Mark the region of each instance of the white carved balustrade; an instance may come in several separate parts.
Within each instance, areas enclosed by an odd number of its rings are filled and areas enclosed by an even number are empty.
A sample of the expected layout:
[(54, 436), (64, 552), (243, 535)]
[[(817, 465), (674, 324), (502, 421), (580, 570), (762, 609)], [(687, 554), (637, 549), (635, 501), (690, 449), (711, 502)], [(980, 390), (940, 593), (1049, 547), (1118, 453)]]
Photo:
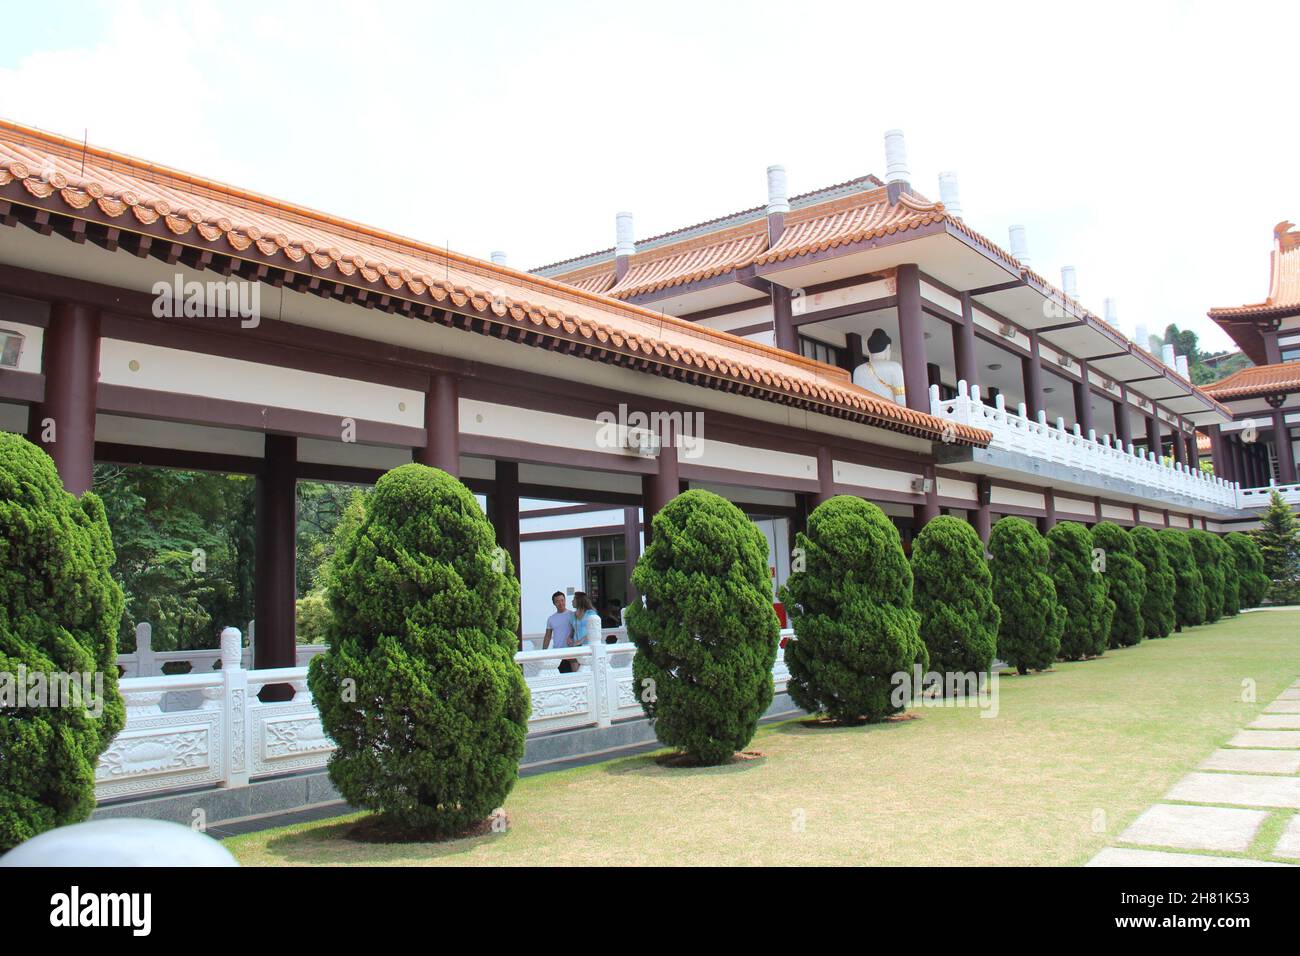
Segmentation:
[[(196, 674), (214, 672), (220, 668), (221, 649), (197, 649), (170, 651), (154, 651), (152, 645), (152, 624), (143, 621), (135, 627), (136, 651), (117, 655), (120, 676), (133, 678), (163, 675), (167, 666), (172, 664), (174, 673)], [(296, 648), (297, 666), (306, 667), (311, 658), (325, 650), (325, 644), (299, 644)], [(253, 662), (255, 625), (250, 620), (247, 631), (248, 639), (240, 654), (243, 668), (250, 668)]]
[[(121, 678), (119, 685), (127, 707), (127, 723), (102, 757), (96, 771), (96, 791), (99, 801), (208, 786), (241, 787), (258, 778), (323, 767), (334, 747), (323, 729), (307, 683), (308, 667), (249, 670), (244, 667), (245, 651), (238, 628), (226, 628), (221, 635), (220, 670), (184, 674)], [(601, 727), (644, 716), (631, 666), (636, 651), (623, 628), (604, 631), (600, 639), (583, 646), (521, 651), (516, 656), (532, 695), (529, 735), (588, 727)], [(286, 685), (294, 691), (291, 699), (260, 701), (258, 694), (269, 685)], [(784, 692), (789, 675), (781, 648), (773, 672), (775, 692)], [(577, 665), (561, 673), (560, 664), (568, 659)], [(783, 641), (792, 635), (783, 630)]]
[(1014, 412), (1007, 409), (1003, 397), (999, 394), (991, 407), (981, 400), (979, 385), (968, 388), (966, 381), (960, 381), (955, 397), (945, 400), (940, 398), (938, 386), (930, 386), (931, 414), (943, 419), (989, 431), (992, 436), (990, 447), (1024, 454), (1034, 458), (1143, 485), (1165, 494), (1177, 494), (1203, 503), (1231, 508), (1238, 508), (1238, 485), (1197, 469), (1158, 458), (1154, 453), (1144, 454), (1131, 445), (1127, 448), (1107, 434), (1099, 440), (1093, 430), (1085, 437), (1077, 424), (1069, 431), (1060, 417), (1051, 425), (1041, 410), (1037, 419), (1030, 418), (1023, 403)]
[(1300, 507), (1300, 484), (1280, 485), (1271, 482), (1268, 486), (1249, 488), (1242, 488), (1239, 493), (1240, 507), (1245, 508), (1264, 508), (1269, 505), (1272, 491), (1277, 491), (1282, 498), (1284, 502), (1294, 507)]

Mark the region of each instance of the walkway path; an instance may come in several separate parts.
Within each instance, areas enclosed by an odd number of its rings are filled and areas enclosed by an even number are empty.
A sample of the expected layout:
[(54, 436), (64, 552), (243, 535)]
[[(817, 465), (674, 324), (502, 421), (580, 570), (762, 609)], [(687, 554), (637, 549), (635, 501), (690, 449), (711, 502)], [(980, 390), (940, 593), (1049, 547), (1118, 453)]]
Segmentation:
[(1090, 861), (1088, 866), (1287, 866), (1286, 860), (1300, 861), (1300, 751), (1300, 679), (1267, 707), (1265, 712), (1181, 780), (1166, 794), (1164, 801), (1151, 807), (1118, 836), (1115, 846), (1105, 848)]

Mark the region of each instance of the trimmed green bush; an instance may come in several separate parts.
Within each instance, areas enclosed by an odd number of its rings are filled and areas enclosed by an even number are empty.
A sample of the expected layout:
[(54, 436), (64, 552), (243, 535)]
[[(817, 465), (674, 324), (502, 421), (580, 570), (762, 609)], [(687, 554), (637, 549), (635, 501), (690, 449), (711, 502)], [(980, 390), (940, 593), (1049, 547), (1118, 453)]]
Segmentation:
[(807, 533), (796, 536), (805, 569), (792, 574), (781, 594), (798, 638), (787, 645), (784, 659), (790, 671), (789, 692), (797, 704), (811, 713), (824, 713), (836, 721), (877, 720), (903, 709), (891, 700), (894, 674), (907, 673), (910, 681), (915, 664), (927, 668), (930, 658), (919, 633), (920, 617), (912, 607), (913, 577), (896, 527), (876, 505), (853, 496), (835, 496), (818, 506), (809, 517)]
[(531, 702), (522, 673), (515, 661), (520, 591), (508, 555), (502, 568), (494, 533), (469, 489), (445, 472), (412, 462), (384, 474), (364, 502), (350, 508), (331, 559), (329, 649), (312, 660), (308, 680), (326, 732), (339, 745), (329, 760), (329, 776), (345, 799), (354, 806), (381, 811), (383, 823), (402, 830), (439, 835), (457, 834), (487, 818), (512, 790), (523, 753)]
[(1109, 646), (1113, 648), (1137, 645), (1145, 635), (1143, 608), (1147, 589), (1145, 569), (1137, 557), (1136, 548), (1129, 531), (1114, 522), (1102, 521), (1091, 529), (1093, 548), (1104, 551), (1104, 569), (1101, 573), (1107, 588), (1107, 595), (1116, 605), (1109, 636)]
[(1213, 543), (1224, 578), (1224, 603), (1223, 612), (1225, 616), (1235, 616), (1241, 612), (1241, 591), (1240, 574), (1237, 563), (1236, 552), (1223, 536), (1211, 533)]
[(1050, 556), (1049, 564), (1059, 600), (1067, 612), (1060, 653), (1063, 660), (1076, 660), (1103, 654), (1107, 646), (1115, 605), (1107, 596), (1105, 579), (1094, 567), (1092, 536), (1084, 525), (1074, 522), (1061, 522), (1052, 527), (1046, 535)]
[(638, 650), (633, 661), (634, 686), (661, 742), (683, 751), (702, 764), (719, 764), (749, 744), (773, 697), (772, 669), (775, 662), (780, 629), (772, 601), (767, 542), (761, 531), (732, 503), (711, 492), (694, 489), (680, 494), (654, 516), (652, 541), (639, 560), (632, 579), (644, 602), (634, 602), (626, 611), (627, 634)]
[(1191, 547), (1196, 565), (1200, 572), (1205, 591), (1205, 623), (1212, 623), (1218, 620), (1225, 614), (1225, 570), (1220, 560), (1221, 555), (1215, 544), (1216, 537), (1203, 530), (1193, 529), (1186, 533), (1188, 541)]
[(1059, 654), (1067, 612), (1058, 601), (1054, 582), (1050, 573), (1048, 544), (1033, 525), (1019, 517), (1003, 517), (992, 527), (988, 544), (994, 600), (1001, 612), (996, 655), (1024, 675), (1030, 670), (1042, 670), (1050, 667)]
[(1243, 609), (1256, 607), (1260, 605), (1267, 595), (1271, 583), (1263, 571), (1263, 558), (1259, 547), (1253, 536), (1240, 532), (1231, 532), (1224, 537), (1224, 541), (1233, 551), (1238, 573), (1240, 596), (1240, 605)]
[(913, 542), (911, 563), (914, 581), (914, 606), (920, 617), (920, 633), (929, 653), (929, 668), (941, 674), (986, 673), (992, 666), (996, 649), (1001, 614), (993, 599), (992, 581), (982, 542), (973, 527), (965, 521), (951, 516), (938, 516), (927, 523)]
[(1146, 588), (1142, 606), (1144, 636), (1151, 638), (1163, 638), (1171, 634), (1177, 624), (1174, 607), (1177, 582), (1161, 537), (1156, 530), (1145, 527), (1137, 527), (1130, 532), (1137, 559), (1144, 567)]
[(1186, 531), (1172, 528), (1166, 528), (1159, 531), (1176, 583), (1174, 604), (1175, 610), (1176, 630), (1180, 631), (1185, 627), (1196, 626), (1206, 622), (1206, 589)]
[[(95, 806), (94, 773), (100, 756), (123, 726), (126, 711), (118, 688), (116, 639), (124, 604), (122, 591), (110, 574), (114, 559), (111, 535), (100, 498), (88, 492), (78, 500), (64, 490), (53, 461), (46, 453), (19, 435), (0, 432), (0, 675), (0, 738), (0, 852), (47, 830), (87, 819)], [(43, 678), (45, 692), (30, 679), (37, 674)]]

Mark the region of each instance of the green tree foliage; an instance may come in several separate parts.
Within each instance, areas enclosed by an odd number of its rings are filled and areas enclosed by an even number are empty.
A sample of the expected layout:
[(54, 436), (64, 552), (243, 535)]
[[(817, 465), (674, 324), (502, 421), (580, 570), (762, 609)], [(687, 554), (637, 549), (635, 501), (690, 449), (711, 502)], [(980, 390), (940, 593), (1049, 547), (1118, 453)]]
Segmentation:
[(1207, 599), (1206, 588), (1186, 531), (1172, 528), (1166, 528), (1158, 531), (1176, 581), (1174, 602), (1176, 629), (1180, 631), (1184, 628), (1205, 623), (1207, 611), (1206, 607)]
[(1270, 503), (1260, 516), (1260, 526), (1253, 534), (1260, 550), (1263, 563), (1263, 572), (1270, 580), (1268, 599), (1275, 604), (1290, 604), (1300, 602), (1300, 524), (1292, 510), (1277, 491), (1273, 490), (1270, 495)]
[[(20, 436), (0, 432), (0, 676), (0, 719), (0, 852), (50, 828), (87, 819), (94, 807), (94, 771), (100, 756), (123, 725), (125, 713), (117, 682), (116, 638), (123, 605), (122, 591), (111, 576), (115, 553), (102, 502), (91, 492), (77, 499), (65, 491), (50, 456)], [(20, 669), (23, 679), (42, 674), (47, 691), (57, 682), (60, 700), (42, 694), (29, 679), (19, 691)], [(62, 696), (68, 684), (58, 675), (87, 675), (74, 687), (90, 693)]]
[(1000, 611), (1000, 624), (997, 642), (997, 656), (1024, 674), (1031, 670), (1042, 670), (1050, 667), (1059, 654), (1066, 618), (1065, 608), (1059, 603), (1049, 564), (1049, 549), (1046, 541), (1033, 525), (1023, 519), (1013, 516), (1000, 519), (992, 528), (988, 544), (994, 599)]
[(921, 635), (928, 649), (930, 669), (946, 675), (988, 672), (994, 659), (1001, 614), (993, 599), (992, 582), (982, 541), (968, 522), (951, 516), (939, 516), (929, 521), (914, 540), (912, 554), (912, 569), (914, 581), (914, 606), (921, 618)]
[(1137, 560), (1144, 567), (1146, 588), (1142, 605), (1144, 636), (1151, 638), (1167, 637), (1174, 629), (1177, 623), (1174, 606), (1177, 582), (1160, 534), (1152, 528), (1138, 527), (1130, 532)]
[(1216, 544), (1217, 538), (1209, 533), (1199, 529), (1191, 529), (1186, 534), (1196, 566), (1200, 572), (1205, 592), (1205, 623), (1212, 623), (1220, 619), (1225, 613), (1225, 569), (1222, 564), (1220, 551)]
[(218, 647), (220, 630), (229, 625), (243, 629), (254, 615), (253, 592), (255, 533), (253, 481), (250, 477), (148, 467), (98, 465), (94, 473), (94, 490), (102, 497), (115, 544), (116, 559), (112, 573), (125, 593), (125, 611), (119, 625), (119, 649), (125, 654), (135, 649), (134, 625), (146, 621), (153, 625), (152, 642), (154, 650), (182, 650)]
[(1271, 583), (1263, 570), (1264, 565), (1262, 553), (1254, 537), (1240, 532), (1231, 532), (1225, 536), (1224, 541), (1233, 551), (1238, 573), (1241, 608), (1251, 608), (1259, 606), (1266, 597)]
[(651, 542), (639, 560), (632, 579), (643, 602), (634, 602), (626, 611), (627, 634), (638, 650), (633, 661), (634, 684), (660, 741), (706, 764), (722, 763), (749, 743), (773, 697), (772, 670), (777, 652), (779, 625), (772, 605), (767, 542), (756, 526), (733, 504), (711, 492), (692, 489), (676, 497), (653, 518)]
[(467, 487), (442, 471), (412, 462), (382, 476), (371, 495), (345, 519), (331, 560), (329, 649), (311, 661), (308, 681), (326, 731), (338, 746), (329, 763), (330, 778), (351, 805), (378, 810), (397, 828), (452, 835), (484, 819), (506, 799), (517, 778), (531, 704), (522, 673), (515, 661), (520, 591), (508, 556), (502, 571), (493, 530)]
[(805, 563), (804, 570), (792, 574), (781, 594), (798, 638), (786, 647), (785, 661), (790, 670), (789, 693), (808, 712), (825, 714), (837, 721), (877, 720), (903, 709), (891, 700), (895, 674), (906, 673), (910, 681), (915, 663), (928, 666), (929, 656), (919, 634), (920, 617), (913, 608), (913, 574), (902, 549), (898, 529), (876, 505), (853, 496), (836, 496), (820, 504), (809, 517), (807, 534), (799, 533), (796, 546)]
[(1145, 567), (1138, 559), (1135, 544), (1129, 532), (1119, 525), (1108, 521), (1103, 521), (1094, 526), (1091, 532), (1093, 548), (1102, 550), (1104, 559), (1103, 577), (1107, 588), (1107, 596), (1116, 604), (1109, 637), (1109, 646), (1113, 648), (1136, 645), (1142, 640), (1146, 630), (1143, 611), (1147, 588)]
[(1060, 654), (1064, 660), (1076, 660), (1103, 654), (1108, 644), (1115, 604), (1106, 594), (1106, 581), (1094, 566), (1091, 534), (1085, 526), (1076, 522), (1061, 522), (1052, 527), (1046, 535), (1050, 554), (1050, 566), (1058, 597), (1067, 613)]
[(1241, 600), (1241, 590), (1240, 571), (1237, 564), (1236, 552), (1223, 536), (1210, 534), (1224, 580), (1224, 601), (1223, 612), (1225, 616), (1234, 616), (1240, 613), (1242, 607)]

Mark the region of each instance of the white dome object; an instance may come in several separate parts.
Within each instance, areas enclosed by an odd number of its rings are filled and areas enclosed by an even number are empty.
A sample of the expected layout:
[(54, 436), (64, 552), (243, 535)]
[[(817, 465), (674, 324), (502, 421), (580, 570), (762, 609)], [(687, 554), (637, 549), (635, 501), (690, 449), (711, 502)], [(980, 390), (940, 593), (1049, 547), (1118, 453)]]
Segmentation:
[(0, 857), (0, 867), (230, 867), (240, 866), (231, 853), (212, 837), (178, 823), (143, 819), (122, 818), (95, 820), (56, 828), (31, 838)]

